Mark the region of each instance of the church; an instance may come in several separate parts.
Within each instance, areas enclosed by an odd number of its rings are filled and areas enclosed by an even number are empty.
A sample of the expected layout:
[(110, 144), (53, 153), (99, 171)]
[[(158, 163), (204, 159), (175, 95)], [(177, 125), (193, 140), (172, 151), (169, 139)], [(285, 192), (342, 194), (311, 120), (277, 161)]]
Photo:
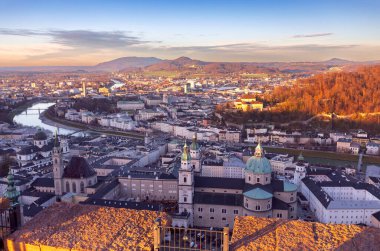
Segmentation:
[(297, 209), (297, 185), (284, 180), (275, 179), (270, 162), (264, 155), (264, 151), (260, 144), (256, 147), (254, 155), (248, 159), (244, 172), (244, 178), (205, 177), (200, 175), (202, 167), (200, 163), (201, 149), (194, 138), (189, 150), (187, 145), (184, 146), (181, 158), (181, 166), (178, 172), (178, 188), (179, 194), (178, 199), (179, 211), (179, 215), (173, 219), (173, 225), (187, 227), (191, 226), (204, 227), (223, 227), (227, 224), (233, 226), (235, 216), (273, 217), (287, 219), (296, 219)]
[(97, 183), (97, 175), (94, 169), (90, 167), (90, 166), (85, 158), (77, 156), (73, 156), (69, 162), (65, 167), (62, 159), (62, 148), (58, 140), (58, 138), (56, 135), (55, 139), (53, 151), (53, 175), (54, 181), (55, 195), (61, 196), (65, 193), (84, 194), (86, 193), (85, 188), (93, 185)]

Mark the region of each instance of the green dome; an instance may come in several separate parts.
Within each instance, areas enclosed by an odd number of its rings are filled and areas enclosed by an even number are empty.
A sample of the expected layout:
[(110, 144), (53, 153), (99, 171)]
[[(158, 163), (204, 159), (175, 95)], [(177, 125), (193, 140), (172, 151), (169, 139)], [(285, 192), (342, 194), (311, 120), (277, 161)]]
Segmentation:
[(34, 136), (34, 140), (47, 140), (47, 136), (45, 132), (44, 132), (40, 129), (39, 129)]
[(283, 184), (284, 188), (284, 192), (293, 192), (297, 191), (297, 185), (294, 184), (287, 181), (284, 181)]
[(198, 150), (199, 148), (199, 144), (197, 143), (197, 139), (196, 134), (194, 134), (192, 142), (191, 146), (190, 144), (190, 149), (193, 150)]
[(297, 160), (301, 162), (305, 160), (304, 159), (302, 152), (301, 151), (297, 159)]
[(269, 199), (273, 197), (273, 194), (270, 193), (260, 188), (255, 188), (253, 189), (248, 191), (242, 194), (245, 196), (251, 199)]
[(262, 149), (260, 142), (255, 149), (255, 155), (248, 159), (248, 160), (246, 164), (246, 170), (252, 171), (253, 173), (260, 174), (271, 174), (272, 170), (271, 165), (269, 161), (264, 155), (263, 148)]

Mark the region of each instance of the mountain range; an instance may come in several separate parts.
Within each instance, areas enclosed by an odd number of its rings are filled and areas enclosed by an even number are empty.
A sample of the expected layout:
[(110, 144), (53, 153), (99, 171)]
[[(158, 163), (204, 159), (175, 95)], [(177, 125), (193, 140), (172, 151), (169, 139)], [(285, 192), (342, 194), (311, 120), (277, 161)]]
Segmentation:
[(332, 67), (351, 66), (356, 65), (380, 63), (380, 61), (374, 61), (358, 62), (335, 58), (326, 61), (312, 62), (208, 62), (199, 60), (195, 60), (187, 57), (182, 57), (172, 60), (164, 60), (153, 57), (122, 57), (107, 62), (103, 62), (93, 66), (41, 66), (19, 67), (0, 67), (0, 72), (73, 72), (77, 71), (92, 72), (113, 72), (117, 71), (128, 72), (145, 72), (168, 71), (196, 73), (221, 74), (241, 72), (248, 73), (303, 73), (325, 71)]

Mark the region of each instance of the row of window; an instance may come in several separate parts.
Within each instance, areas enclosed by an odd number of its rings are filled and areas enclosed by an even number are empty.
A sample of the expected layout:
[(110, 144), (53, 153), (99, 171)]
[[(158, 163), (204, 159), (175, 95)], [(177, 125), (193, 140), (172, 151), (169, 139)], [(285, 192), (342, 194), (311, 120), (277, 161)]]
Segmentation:
[[(258, 183), (260, 182), (260, 178), (258, 176), (256, 179), (257, 184)], [(251, 181), (251, 176), (248, 176), (248, 180)], [(268, 181), (268, 177), (267, 178), (266, 176), (265, 181)]]
[[(255, 210), (262, 210), (260, 205), (256, 205), (255, 208)], [(267, 209), (270, 209), (271, 207), (271, 205), (269, 204), (267, 204)], [(248, 208), (248, 203), (246, 203), (246, 208)]]
[[(226, 218), (224, 217), (223, 216), (222, 221), (226, 221)], [(214, 220), (215, 218), (214, 217), (210, 217), (210, 220)], [(202, 216), (197, 217), (200, 219), (201, 219), (204, 217)]]
[[(77, 187), (76, 182), (72, 182), (72, 186), (71, 186), (72, 188), (70, 192), (70, 186), (70, 185), (68, 181), (66, 181), (66, 192), (69, 192), (76, 193), (77, 191)], [(83, 181), (81, 181), (80, 184), (80, 190), (79, 188), (80, 193), (84, 193), (85, 191), (85, 186)], [(89, 186), (91, 186), (91, 179), (89, 182)]]
[[(343, 219), (344, 217), (345, 216), (340, 217)], [(355, 218), (358, 218), (358, 216), (355, 216)], [(363, 218), (361, 215), (359, 218)], [(330, 216), (330, 220), (332, 217), (333, 216)], [(337, 217), (338, 216), (335, 216), (335, 220)], [(349, 218), (347, 215), (346, 218)], [(353, 216), (350, 217), (353, 218)], [(367, 218), (367, 216), (364, 217)]]
[[(221, 209), (221, 211), (223, 214), (227, 214), (227, 209)], [(214, 208), (210, 208), (209, 211), (210, 213), (214, 213), (215, 211), (215, 209)], [(233, 214), (239, 214), (239, 211), (235, 209), (233, 210)], [(203, 212), (203, 208), (198, 208), (198, 212)]]

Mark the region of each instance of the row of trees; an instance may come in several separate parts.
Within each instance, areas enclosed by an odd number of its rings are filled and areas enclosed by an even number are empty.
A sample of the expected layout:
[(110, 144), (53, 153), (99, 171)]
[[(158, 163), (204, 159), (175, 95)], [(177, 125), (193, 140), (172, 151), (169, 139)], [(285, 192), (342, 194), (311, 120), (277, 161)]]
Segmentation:
[(117, 112), (116, 103), (115, 101), (103, 98), (102, 99), (90, 98), (83, 98), (81, 99), (77, 99), (73, 106), (73, 108), (77, 109), (77, 110), (81, 109), (85, 109), (92, 112), (98, 112), (113, 113)]

